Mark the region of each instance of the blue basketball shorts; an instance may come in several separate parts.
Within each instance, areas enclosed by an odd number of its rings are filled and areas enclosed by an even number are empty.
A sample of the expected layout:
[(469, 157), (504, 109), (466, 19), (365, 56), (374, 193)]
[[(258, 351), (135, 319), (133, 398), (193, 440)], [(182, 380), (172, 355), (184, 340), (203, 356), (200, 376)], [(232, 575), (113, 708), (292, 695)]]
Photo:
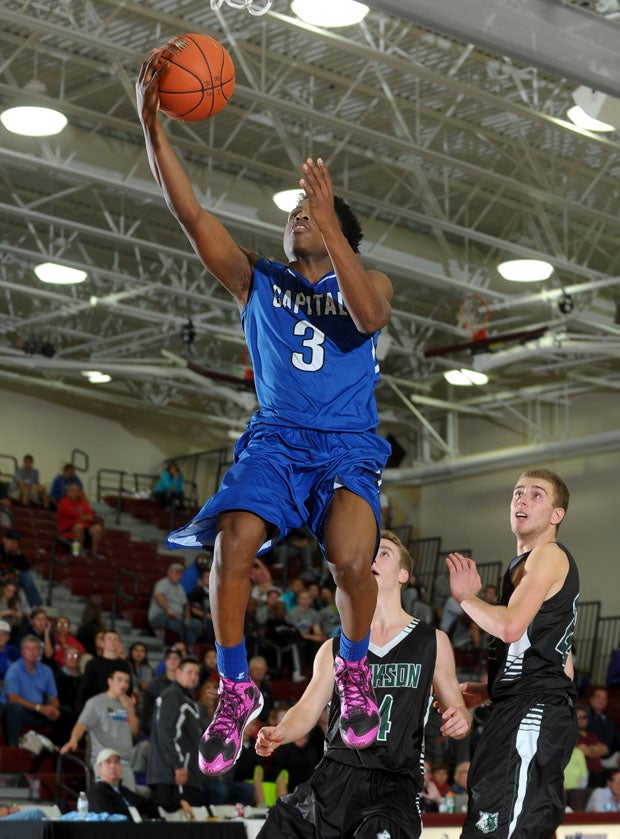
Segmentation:
[(323, 550), (323, 528), (326, 511), (336, 489), (343, 487), (364, 499), (372, 509), (379, 530), (381, 518), (379, 499), (382, 472), (391, 450), (387, 441), (373, 433), (326, 432), (288, 427), (257, 425), (245, 432), (235, 446), (233, 466), (225, 473), (219, 491), (208, 500), (199, 512), (190, 522), (169, 534), (165, 544), (170, 548), (200, 548), (213, 544), (217, 533), (217, 518), (224, 512), (236, 510), (250, 511), (274, 527), (273, 532), (260, 549), (259, 555), (267, 551), (280, 539), (293, 529), (305, 526), (314, 534)]

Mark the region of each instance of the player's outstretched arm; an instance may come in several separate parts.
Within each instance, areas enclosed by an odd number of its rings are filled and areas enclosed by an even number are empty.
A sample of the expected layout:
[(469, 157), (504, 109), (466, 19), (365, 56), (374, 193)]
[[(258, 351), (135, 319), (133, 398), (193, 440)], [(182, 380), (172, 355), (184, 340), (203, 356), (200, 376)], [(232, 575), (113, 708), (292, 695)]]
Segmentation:
[(144, 134), (149, 164), (154, 177), (162, 191), (169, 209), (179, 222), (192, 246), (203, 263), (235, 298), (241, 308), (245, 305), (251, 284), (254, 257), (238, 247), (226, 229), (214, 216), (203, 209), (197, 199), (189, 179), (174, 152), (158, 118), (159, 100), (158, 85), (159, 79), (167, 67), (167, 62), (161, 57), (164, 50), (175, 52), (173, 43), (151, 51), (143, 63), (136, 84), (136, 93), (138, 112)]
[(291, 742), (305, 735), (313, 728), (332, 695), (334, 683), (333, 668), (332, 640), (328, 640), (320, 647), (314, 659), (312, 678), (298, 702), (290, 708), (277, 726), (267, 726), (260, 729), (257, 737), (256, 752), (263, 757), (270, 756), (278, 746)]
[(442, 720), (441, 732), (443, 736), (462, 740), (471, 730), (473, 722), (472, 717), (465, 704), (456, 675), (454, 655), (450, 642), (446, 634), (440, 630), (436, 630), (437, 640), (437, 652), (433, 683), (434, 692), (438, 702)]
[(326, 162), (321, 158), (317, 158), (316, 162), (308, 158), (302, 166), (303, 176), (299, 182), (306, 194), (312, 216), (322, 235), (338, 280), (338, 284), (344, 298), (347, 309), (359, 331), (370, 334), (384, 327), (389, 321), (391, 314), (392, 285), (388, 277), (382, 272), (366, 270), (344, 236), (334, 209), (334, 191)]
[(476, 595), (482, 586), (474, 561), (457, 553), (451, 553), (446, 561), (450, 577), (450, 586), (452, 594), (468, 616), (482, 629), (507, 643), (512, 643), (520, 639), (546, 599), (557, 591), (568, 571), (568, 560), (565, 553), (554, 543), (547, 543), (533, 548), (524, 565), (524, 573), (506, 606), (487, 603)]

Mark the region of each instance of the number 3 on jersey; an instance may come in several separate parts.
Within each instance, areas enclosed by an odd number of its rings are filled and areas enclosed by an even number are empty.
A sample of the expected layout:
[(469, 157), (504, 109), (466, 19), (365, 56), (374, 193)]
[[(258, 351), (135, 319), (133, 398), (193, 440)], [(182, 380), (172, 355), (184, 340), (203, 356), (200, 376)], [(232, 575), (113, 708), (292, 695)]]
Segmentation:
[(293, 332), (295, 336), (299, 336), (303, 338), (300, 345), (304, 348), (302, 352), (292, 352), (291, 359), (294, 367), (305, 372), (313, 372), (321, 369), (324, 363), (325, 352), (324, 348), (325, 336), (323, 332), (307, 321), (303, 320), (296, 322)]

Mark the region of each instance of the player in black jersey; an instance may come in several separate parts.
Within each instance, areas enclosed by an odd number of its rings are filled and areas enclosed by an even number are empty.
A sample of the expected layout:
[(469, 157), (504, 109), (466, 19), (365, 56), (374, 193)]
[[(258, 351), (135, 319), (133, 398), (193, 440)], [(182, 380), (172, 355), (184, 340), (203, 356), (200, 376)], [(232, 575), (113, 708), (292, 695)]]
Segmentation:
[(381, 835), (393, 839), (415, 839), (421, 832), (419, 796), (423, 786), (423, 731), (435, 697), (443, 711), (442, 735), (461, 739), (471, 730), (471, 718), (458, 687), (453, 653), (447, 635), (410, 616), (402, 609), (400, 591), (409, 579), (412, 565), (411, 557), (396, 536), (388, 531), (382, 531), (379, 549), (372, 566), (378, 587), (378, 601), (371, 627), (368, 663), (380, 710), (381, 724), (376, 742), (367, 749), (354, 751), (344, 746), (338, 724), (340, 707), (338, 691), (334, 689), (334, 658), (338, 651), (338, 639), (325, 641), (315, 658), (313, 676), (302, 697), (277, 726), (262, 728), (258, 735), (257, 752), (268, 757), (278, 746), (292, 741), (306, 733), (314, 726), (326, 704), (330, 702), (325, 754), (308, 782), (300, 785), (295, 792), (280, 799), (272, 809), (258, 839), (373, 839)]
[(488, 684), (466, 684), (461, 686), (469, 708), (492, 699), (491, 714), (475, 750), (468, 777), (469, 805), (462, 836), (495, 839), (549, 839), (564, 818), (563, 773), (576, 741), (577, 729), (571, 650), (579, 590), (577, 565), (568, 550), (556, 540), (557, 530), (568, 509), (569, 493), (562, 479), (544, 468), (523, 472), (514, 489), (510, 509), (510, 523), (517, 540), (517, 555), (505, 574), (499, 605), (491, 605), (476, 596), (482, 585), (474, 561), (454, 552), (447, 559), (452, 594), (468, 616), (491, 635)]

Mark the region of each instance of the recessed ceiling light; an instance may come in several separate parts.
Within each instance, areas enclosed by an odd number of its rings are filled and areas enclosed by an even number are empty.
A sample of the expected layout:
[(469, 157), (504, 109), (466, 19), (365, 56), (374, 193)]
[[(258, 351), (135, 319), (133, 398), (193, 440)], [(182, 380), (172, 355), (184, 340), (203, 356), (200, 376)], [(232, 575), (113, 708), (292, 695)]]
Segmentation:
[(575, 105), (568, 109), (567, 114), (568, 118), (576, 125), (581, 128), (594, 132), (611, 132), (617, 130), (615, 126), (597, 119), (588, 115), (581, 106)]
[(554, 270), (553, 266), (546, 261), (533, 259), (520, 259), (514, 260), (504, 261), (497, 266), (497, 270), (504, 279), (516, 282), (536, 282), (545, 280), (549, 278)]
[(357, 24), (365, 17), (369, 10), (368, 6), (355, 0), (293, 0), (290, 7), (295, 15), (305, 22), (319, 27), (334, 28)]
[(272, 199), (279, 209), (288, 213), (296, 207), (303, 192), (302, 188), (279, 191), (273, 195)]
[(111, 381), (111, 376), (107, 374), (100, 371), (92, 370), (85, 370), (80, 372), (89, 382), (94, 384), (105, 383)]
[(460, 386), (479, 386), (488, 383), (488, 376), (482, 373), (464, 368), (444, 372), (443, 376), (449, 384)]
[(0, 120), (7, 130), (17, 134), (28, 136), (50, 136), (60, 133), (67, 124), (67, 118), (59, 111), (50, 108), (30, 106), (19, 106), (4, 110), (0, 116)]
[(87, 272), (51, 262), (46, 262), (38, 265), (34, 268), (34, 272), (40, 281), (49, 284), (63, 285), (78, 284), (84, 282), (87, 277)]

